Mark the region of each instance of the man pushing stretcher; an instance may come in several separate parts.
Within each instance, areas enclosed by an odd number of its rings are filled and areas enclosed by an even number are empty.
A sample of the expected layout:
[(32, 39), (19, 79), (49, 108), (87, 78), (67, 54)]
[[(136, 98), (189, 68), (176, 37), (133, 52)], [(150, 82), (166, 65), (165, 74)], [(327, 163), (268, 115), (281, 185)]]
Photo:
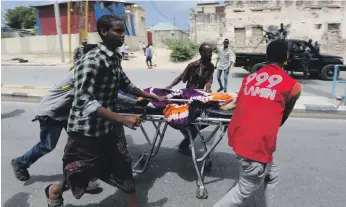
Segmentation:
[[(199, 48), (199, 52), (202, 58), (189, 64), (183, 72), (183, 73), (178, 76), (170, 85), (165, 88), (170, 89), (176, 85), (182, 80), (185, 84), (187, 81), (186, 88), (189, 89), (205, 89), (206, 92), (211, 92), (211, 87), (213, 80), (214, 66), (211, 61), (212, 57), (212, 47), (208, 44), (202, 44)], [(179, 148), (179, 152), (185, 155), (191, 156), (190, 141), (186, 130), (180, 130), (184, 136), (184, 140), (180, 143)], [(197, 135), (197, 130), (195, 127), (191, 127), (191, 134), (194, 140)], [(206, 126), (201, 126), (200, 129), (206, 128)]]
[(247, 76), (243, 79), (241, 88), (238, 95), (236, 107), (229, 125), (228, 132), (229, 144), (237, 155), (240, 165), (240, 174), (239, 179), (234, 187), (219, 201), (213, 207), (239, 207), (243, 205), (246, 199), (250, 197), (256, 189), (259, 189), (264, 183), (265, 199), (267, 207), (272, 207), (273, 195), (271, 191), (277, 185), (278, 181), (279, 168), (273, 160), (273, 154), (276, 149), (276, 142), (279, 129), (286, 121), (300, 95), (301, 85), (287, 74), (282, 67), (287, 58), (287, 46), (285, 41), (281, 40), (277, 40), (270, 43), (267, 48), (267, 65), (262, 68), (257, 72)]

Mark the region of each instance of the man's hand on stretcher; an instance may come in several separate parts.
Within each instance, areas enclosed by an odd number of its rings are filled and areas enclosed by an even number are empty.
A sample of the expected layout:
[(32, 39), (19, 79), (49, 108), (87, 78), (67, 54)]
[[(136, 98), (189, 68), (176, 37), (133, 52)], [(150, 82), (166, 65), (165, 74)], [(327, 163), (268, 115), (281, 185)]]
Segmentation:
[(137, 95), (137, 96), (149, 99), (151, 99), (155, 100), (159, 102), (163, 102), (167, 101), (167, 98), (162, 96), (155, 96), (157, 95), (147, 93), (140, 89), (136, 87), (135, 87), (132, 92), (132, 94)]
[(159, 102), (164, 102), (168, 101), (167, 97), (163, 96), (156, 96), (155, 100)]
[[(210, 93), (212, 93), (211, 89), (206, 88), (205, 91), (205, 92)], [(172, 88), (172, 86), (168, 86), (164, 88), (167, 89), (171, 90)]]
[(131, 115), (127, 116), (122, 116), (119, 121), (120, 121), (120, 123), (127, 127), (131, 129), (135, 129), (139, 126), (140, 126), (143, 121), (143, 119), (139, 116), (141, 115)]

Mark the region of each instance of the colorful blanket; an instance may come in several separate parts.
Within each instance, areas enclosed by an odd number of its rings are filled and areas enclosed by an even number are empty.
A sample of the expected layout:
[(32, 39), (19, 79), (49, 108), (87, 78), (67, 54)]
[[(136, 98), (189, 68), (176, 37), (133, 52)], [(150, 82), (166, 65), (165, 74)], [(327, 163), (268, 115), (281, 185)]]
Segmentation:
[[(228, 104), (234, 100), (234, 96), (227, 93), (207, 93), (203, 91), (190, 89), (171, 90), (167, 89), (152, 88), (143, 89), (145, 92), (159, 96), (165, 96), (169, 99), (180, 99), (189, 100), (189, 102), (152, 102), (148, 104), (148, 107), (159, 108), (164, 108), (163, 114), (165, 118), (168, 122), (170, 126), (177, 129), (181, 129), (194, 122), (196, 118), (200, 116), (204, 109), (211, 108), (219, 108)], [(142, 99), (139, 96), (138, 100)]]

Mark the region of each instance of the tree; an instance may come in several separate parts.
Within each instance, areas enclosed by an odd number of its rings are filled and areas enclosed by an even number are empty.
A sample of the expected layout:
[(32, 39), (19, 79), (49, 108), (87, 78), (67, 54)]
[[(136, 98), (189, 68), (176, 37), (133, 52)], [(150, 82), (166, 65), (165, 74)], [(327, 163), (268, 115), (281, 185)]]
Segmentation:
[(13, 9), (9, 9), (6, 11), (5, 18), (7, 22), (7, 25), (13, 28), (19, 29), (24, 28), (33, 28), (36, 24), (36, 13), (34, 8), (22, 6), (18, 6)]

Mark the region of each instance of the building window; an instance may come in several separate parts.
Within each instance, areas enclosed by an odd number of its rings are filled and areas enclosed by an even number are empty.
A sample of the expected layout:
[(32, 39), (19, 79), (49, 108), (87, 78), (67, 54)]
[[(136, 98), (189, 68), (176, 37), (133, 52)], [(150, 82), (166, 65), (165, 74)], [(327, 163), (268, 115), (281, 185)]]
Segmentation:
[(305, 2), (301, 0), (297, 0), (296, 2), (296, 6), (302, 6), (304, 3)]
[(322, 24), (315, 24), (315, 29), (321, 29), (322, 28)]
[(328, 24), (328, 31), (339, 31), (340, 29), (340, 23), (332, 23)]
[(173, 32), (171, 32), (171, 37), (174, 38), (175, 37), (175, 33)]
[(237, 13), (245, 12), (245, 10), (241, 10), (235, 9), (234, 12)]
[(217, 8), (216, 6), (216, 13), (224, 13), (224, 8), (226, 7), (222, 6), (218, 6)]

